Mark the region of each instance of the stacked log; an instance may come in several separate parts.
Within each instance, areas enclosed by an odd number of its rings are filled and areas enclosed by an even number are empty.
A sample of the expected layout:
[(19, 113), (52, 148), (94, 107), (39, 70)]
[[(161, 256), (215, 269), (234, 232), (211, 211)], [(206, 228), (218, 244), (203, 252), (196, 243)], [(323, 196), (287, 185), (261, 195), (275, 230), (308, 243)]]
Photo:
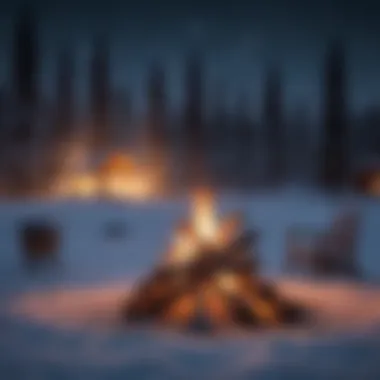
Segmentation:
[(203, 251), (199, 252), (192, 261), (181, 265), (164, 265), (155, 269), (142, 282), (138, 284), (125, 304), (123, 312), (127, 322), (150, 322), (174, 326), (186, 329), (193, 329), (200, 326), (199, 321), (207, 322), (209, 328), (207, 330), (248, 327), (278, 327), (284, 325), (306, 321), (306, 311), (299, 305), (295, 304), (283, 297), (273, 285), (267, 283), (258, 277), (256, 264), (250, 248), (256, 237), (252, 232), (245, 232), (235, 239), (225, 249), (210, 250), (205, 247)]

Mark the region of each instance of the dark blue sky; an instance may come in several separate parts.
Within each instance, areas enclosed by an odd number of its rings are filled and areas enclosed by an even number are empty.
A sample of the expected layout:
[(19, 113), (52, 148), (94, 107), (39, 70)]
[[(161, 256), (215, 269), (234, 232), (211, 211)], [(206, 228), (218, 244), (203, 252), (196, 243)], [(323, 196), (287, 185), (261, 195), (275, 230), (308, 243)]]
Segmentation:
[[(350, 77), (349, 85), (352, 105), (357, 108), (380, 101), (380, 11), (376, 1), (260, 1), (237, 0), (229, 2), (165, 1), (70, 1), (65, 2), (40, 0), (35, 2), (40, 22), (41, 43), (44, 50), (44, 61), (42, 71), (42, 80), (47, 91), (51, 90), (56, 55), (60, 47), (66, 44), (72, 45), (77, 55), (79, 90), (84, 93), (89, 49), (92, 36), (99, 32), (108, 34), (112, 49), (112, 75), (115, 86), (131, 90), (141, 100), (145, 73), (152, 58), (160, 59), (167, 69), (170, 95), (173, 104), (180, 104), (182, 64), (186, 51), (192, 46), (199, 46), (204, 55), (210, 92), (217, 83), (223, 82), (231, 104), (241, 91), (248, 93), (255, 108), (259, 107), (261, 75), (266, 62), (279, 62), (283, 69), (288, 104), (295, 107), (299, 102), (308, 103), (315, 111), (319, 104), (322, 63), (326, 42), (333, 37), (344, 38), (347, 48)], [(9, 68), (8, 53), (10, 49), (12, 20), (11, 16), (19, 2), (15, 1), (10, 4), (0, 4), (1, 78), (6, 81)]]

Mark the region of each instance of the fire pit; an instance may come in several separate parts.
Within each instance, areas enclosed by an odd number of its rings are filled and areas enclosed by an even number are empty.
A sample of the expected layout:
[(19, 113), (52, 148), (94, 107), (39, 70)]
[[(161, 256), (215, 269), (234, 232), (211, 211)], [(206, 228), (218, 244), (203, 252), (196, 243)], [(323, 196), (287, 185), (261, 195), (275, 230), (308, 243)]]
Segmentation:
[(244, 228), (244, 222), (241, 214), (234, 213), (219, 220), (216, 214), (215, 200), (211, 193), (204, 191), (198, 191), (193, 199), (191, 220), (179, 223), (173, 237), (172, 243), (162, 262), (143, 280), (137, 285), (124, 306), (123, 312), (127, 322), (146, 322), (200, 331), (231, 328), (279, 327), (285, 325), (304, 322), (306, 318), (306, 310), (299, 305), (283, 297), (272, 284), (260, 279), (257, 273), (258, 266), (255, 245), (257, 234)]

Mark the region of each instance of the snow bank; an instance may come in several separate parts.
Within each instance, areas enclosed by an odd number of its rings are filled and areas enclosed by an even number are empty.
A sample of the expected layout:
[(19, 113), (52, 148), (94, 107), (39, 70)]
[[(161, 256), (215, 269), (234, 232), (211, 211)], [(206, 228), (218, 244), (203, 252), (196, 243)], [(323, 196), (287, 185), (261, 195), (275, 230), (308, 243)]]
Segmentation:
[[(0, 276), (3, 280), (3, 290), (8, 291), (12, 288), (28, 288), (51, 283), (82, 283), (120, 280), (141, 274), (157, 259), (166, 246), (173, 226), (177, 220), (186, 215), (188, 203), (180, 201), (131, 205), (114, 203), (72, 202), (9, 204), (0, 205), (0, 247), (1, 255)], [(262, 234), (259, 247), (263, 270), (267, 274), (278, 275), (283, 267), (284, 241), (287, 229), (294, 225), (305, 225), (315, 228), (325, 228), (339, 210), (348, 205), (359, 207), (362, 212), (362, 227), (358, 249), (360, 262), (368, 278), (380, 278), (380, 255), (377, 255), (377, 248), (380, 244), (380, 236), (377, 231), (380, 224), (380, 205), (347, 197), (338, 199), (324, 198), (317, 194), (290, 191), (279, 194), (266, 194), (246, 197), (230, 195), (223, 196), (218, 203), (222, 213), (231, 210), (242, 210), (246, 213), (247, 223), (250, 227), (257, 227)], [(25, 272), (21, 264), (21, 254), (17, 239), (17, 226), (22, 219), (41, 216), (50, 218), (61, 226), (63, 241), (60, 254), (62, 263), (58, 269), (44, 272), (33, 276)], [(127, 236), (123, 239), (112, 241), (104, 239), (104, 227), (107, 222), (115, 219), (124, 221), (127, 227)]]
[(49, 379), (54, 378), (87, 379), (202, 379), (309, 379), (339, 378), (350, 379), (378, 379), (380, 372), (378, 357), (380, 346), (380, 288), (340, 282), (330, 283), (300, 280), (283, 280), (279, 283), (286, 294), (310, 305), (317, 312), (317, 322), (309, 328), (292, 331), (252, 333), (240, 336), (223, 336), (213, 339), (185, 336), (174, 332), (130, 330), (120, 325), (118, 317), (119, 306), (127, 294), (128, 284), (119, 284), (97, 287), (77, 288), (40, 292), (34, 292), (16, 297), (7, 304), (6, 312), (1, 319), (0, 368), (10, 378), (28, 378)]
[[(126, 301), (130, 287), (126, 283), (114, 285), (27, 293), (11, 300), (8, 306), (10, 315), (23, 319), (59, 328), (92, 329), (116, 329), (123, 325), (120, 314), (122, 303)], [(375, 327), (380, 327), (380, 287), (339, 281), (314, 281), (302, 279), (298, 280), (277, 280), (276, 284), (284, 295), (306, 305), (315, 313), (315, 322), (303, 332), (312, 333), (334, 333), (338, 332), (355, 333)]]
[[(376, 287), (342, 282), (319, 282), (308, 280), (278, 280), (288, 294), (311, 305), (319, 316), (314, 328), (296, 332), (270, 333), (207, 340), (154, 331), (130, 331), (117, 327), (117, 310), (125, 296), (132, 280), (149, 268), (164, 248), (173, 225), (187, 210), (187, 202), (178, 201), (143, 205), (77, 203), (73, 202), (6, 204), (0, 205), (0, 336), (0, 373), (10, 379), (166, 379), (322, 379), (326, 378), (363, 379), (380, 379), (380, 367), (378, 356), (380, 349), (380, 293)], [(380, 256), (377, 248), (380, 244), (380, 204), (349, 198), (344, 199), (322, 198), (317, 194), (305, 194), (293, 190), (278, 194), (245, 197), (230, 195), (223, 197), (220, 206), (224, 211), (242, 209), (246, 212), (249, 225), (258, 227), (262, 234), (260, 252), (265, 273), (277, 277), (281, 272), (286, 228), (294, 224), (305, 224), (323, 227), (342, 206), (353, 203), (361, 209), (363, 217), (362, 229), (358, 248), (361, 265), (369, 279), (380, 279)], [(20, 250), (17, 239), (17, 224), (27, 216), (49, 216), (62, 226), (61, 262), (57, 267), (31, 273), (22, 266)], [(125, 220), (129, 232), (124, 239), (112, 241), (105, 239), (102, 233), (106, 221), (115, 218)]]

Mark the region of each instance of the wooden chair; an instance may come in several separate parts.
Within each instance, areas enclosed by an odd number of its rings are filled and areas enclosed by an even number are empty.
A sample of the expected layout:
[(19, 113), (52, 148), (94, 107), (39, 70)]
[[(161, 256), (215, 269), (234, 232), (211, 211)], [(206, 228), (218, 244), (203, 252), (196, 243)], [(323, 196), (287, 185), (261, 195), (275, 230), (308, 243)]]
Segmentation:
[(306, 272), (315, 275), (360, 276), (359, 271), (356, 254), (356, 246), (359, 229), (359, 216), (357, 212), (351, 211), (340, 213), (328, 229), (323, 231), (311, 228), (304, 227), (300, 228), (293, 228), (288, 231), (286, 239), (286, 271)]

